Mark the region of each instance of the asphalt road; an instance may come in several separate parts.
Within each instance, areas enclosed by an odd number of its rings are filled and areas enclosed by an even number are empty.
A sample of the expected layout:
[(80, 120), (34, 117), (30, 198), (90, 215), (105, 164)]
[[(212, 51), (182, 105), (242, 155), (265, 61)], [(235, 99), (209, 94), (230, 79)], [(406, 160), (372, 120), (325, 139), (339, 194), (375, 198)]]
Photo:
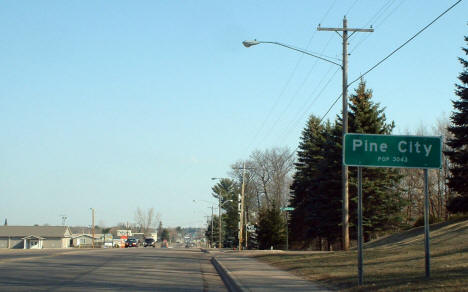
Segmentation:
[(77, 249), (59, 250), (1, 250), (0, 255), (0, 291), (147, 291), (227, 291), (222, 281), (210, 261), (210, 257), (197, 249), (132, 248), (128, 249), (109, 249), (81, 250)]

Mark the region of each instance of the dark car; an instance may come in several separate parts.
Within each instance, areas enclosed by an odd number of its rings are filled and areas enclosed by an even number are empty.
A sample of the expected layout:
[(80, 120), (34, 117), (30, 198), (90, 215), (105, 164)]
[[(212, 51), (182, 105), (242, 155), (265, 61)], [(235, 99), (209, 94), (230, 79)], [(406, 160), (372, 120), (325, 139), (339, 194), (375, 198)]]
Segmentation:
[(156, 243), (154, 239), (152, 238), (145, 238), (144, 243), (143, 242), (144, 247), (152, 246), (153, 248), (155, 247), (155, 243)]
[(130, 238), (125, 241), (125, 246), (126, 248), (133, 247), (137, 247), (138, 242), (137, 241), (135, 238)]

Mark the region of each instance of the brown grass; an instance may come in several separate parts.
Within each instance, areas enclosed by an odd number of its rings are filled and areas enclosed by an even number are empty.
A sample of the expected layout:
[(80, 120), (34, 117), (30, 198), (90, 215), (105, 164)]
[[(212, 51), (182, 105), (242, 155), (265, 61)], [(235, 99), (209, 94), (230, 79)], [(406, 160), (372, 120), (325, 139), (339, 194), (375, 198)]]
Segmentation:
[(425, 261), (423, 228), (417, 228), (368, 243), (364, 246), (364, 285), (359, 288), (357, 284), (357, 250), (331, 252), (327, 253), (300, 253), (290, 252), (279, 254), (259, 255), (257, 258), (306, 278), (343, 291), (468, 291), (468, 219), (453, 222), (436, 224), (431, 226), (430, 242), (431, 256), (431, 279), (425, 279)]

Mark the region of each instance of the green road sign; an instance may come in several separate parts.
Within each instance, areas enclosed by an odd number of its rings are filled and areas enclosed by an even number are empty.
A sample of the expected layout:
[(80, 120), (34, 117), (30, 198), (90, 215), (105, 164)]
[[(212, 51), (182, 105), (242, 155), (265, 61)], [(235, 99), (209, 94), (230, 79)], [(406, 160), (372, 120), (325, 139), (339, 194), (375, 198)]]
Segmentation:
[(292, 207), (284, 207), (280, 209), (283, 211), (292, 211), (295, 209)]
[(345, 135), (343, 151), (343, 164), (350, 166), (390, 167), (413, 168), (441, 168), (442, 146), (441, 137), (427, 136), (408, 136), (363, 134), (349, 133)]

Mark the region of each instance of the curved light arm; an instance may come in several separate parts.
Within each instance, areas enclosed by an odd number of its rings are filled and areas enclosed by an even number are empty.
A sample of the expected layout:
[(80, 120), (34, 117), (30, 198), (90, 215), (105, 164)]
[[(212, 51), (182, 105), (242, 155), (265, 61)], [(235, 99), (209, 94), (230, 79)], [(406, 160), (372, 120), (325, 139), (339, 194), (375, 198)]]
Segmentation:
[(221, 204), (221, 208), (223, 206), (227, 203), (233, 202), (233, 200), (229, 199), (231, 200), (228, 200)]
[(322, 60), (333, 64), (338, 66), (342, 69), (342, 65), (333, 61), (327, 59), (316, 55), (309, 52), (305, 50), (299, 49), (279, 42), (267, 41), (260, 41), (255, 40), (251, 41), (244, 41), (242, 42), (243, 44), (246, 48), (263, 43), (268, 44), (273, 44), (285, 47), (302, 53), (308, 55), (315, 57)]

